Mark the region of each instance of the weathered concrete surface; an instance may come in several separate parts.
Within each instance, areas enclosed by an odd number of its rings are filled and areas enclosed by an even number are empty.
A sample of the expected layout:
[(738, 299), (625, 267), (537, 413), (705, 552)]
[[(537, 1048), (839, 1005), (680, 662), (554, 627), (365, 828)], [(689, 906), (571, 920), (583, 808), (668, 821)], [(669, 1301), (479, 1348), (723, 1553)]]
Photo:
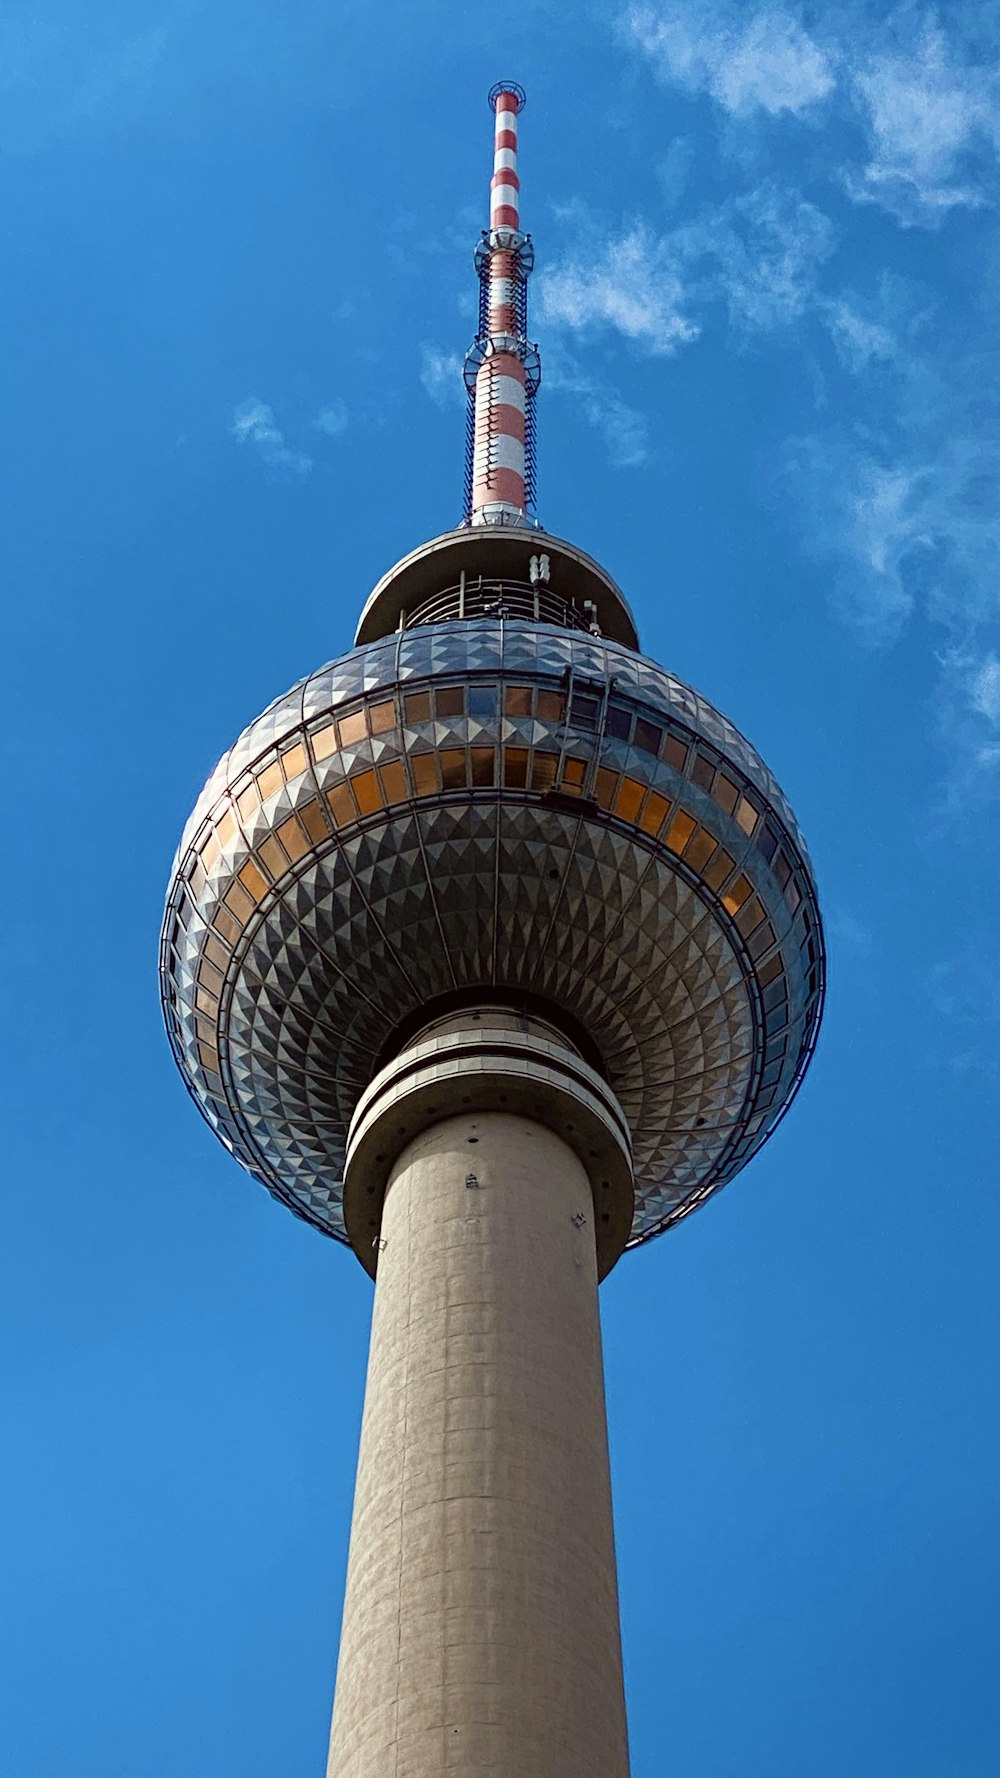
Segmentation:
[(561, 1137), (524, 1117), (487, 1113), (449, 1118), (414, 1139), (393, 1167), (385, 1201), (329, 1768), (330, 1778), (437, 1778), (446, 1773), (503, 1778), (627, 1778), (628, 1768), (591, 1191), (584, 1167)]

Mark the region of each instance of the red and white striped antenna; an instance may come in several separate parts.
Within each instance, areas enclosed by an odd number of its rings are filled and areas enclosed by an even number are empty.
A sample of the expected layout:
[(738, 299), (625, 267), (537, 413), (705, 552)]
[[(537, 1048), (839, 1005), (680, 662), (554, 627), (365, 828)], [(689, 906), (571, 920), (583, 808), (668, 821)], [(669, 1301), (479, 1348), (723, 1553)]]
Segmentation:
[(542, 373), (537, 347), (527, 340), (527, 281), (535, 260), (530, 236), (521, 232), (517, 165), (518, 119), (526, 101), (524, 91), (516, 82), (499, 82), (488, 95), (495, 117), (494, 154), (489, 230), (484, 231), (476, 250), (475, 263), (480, 282), (478, 333), (465, 359), (464, 377), (469, 399), (466, 476), (466, 524), (474, 525), (534, 526), (535, 478), (534, 402)]

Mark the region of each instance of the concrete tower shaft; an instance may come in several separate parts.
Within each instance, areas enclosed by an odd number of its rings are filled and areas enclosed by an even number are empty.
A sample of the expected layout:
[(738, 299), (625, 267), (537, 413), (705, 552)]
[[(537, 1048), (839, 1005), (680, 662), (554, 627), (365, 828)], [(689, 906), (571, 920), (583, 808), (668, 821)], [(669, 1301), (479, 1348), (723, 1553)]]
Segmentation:
[[(580, 1059), (551, 1027), (494, 1008), (447, 1019), (405, 1050), (359, 1118), (383, 1157), (387, 1180), (378, 1241), (378, 1270), (328, 1778), (370, 1778), (393, 1771), (414, 1778), (492, 1770), (512, 1778), (627, 1778), (628, 1766), (597, 1291), (599, 1217), (632, 1209), (619, 1112), (608, 1092), (581, 1097)], [(496, 1056), (504, 1036), (522, 1046), (493, 1075), (477, 1109), (447, 1110), (477, 1096), (470, 1051)], [(439, 1116), (408, 1138), (415, 1099), (429, 1090)], [(607, 1180), (591, 1164), (603, 1135), (611, 1161)], [(536, 1116), (505, 1107), (533, 1101)]]

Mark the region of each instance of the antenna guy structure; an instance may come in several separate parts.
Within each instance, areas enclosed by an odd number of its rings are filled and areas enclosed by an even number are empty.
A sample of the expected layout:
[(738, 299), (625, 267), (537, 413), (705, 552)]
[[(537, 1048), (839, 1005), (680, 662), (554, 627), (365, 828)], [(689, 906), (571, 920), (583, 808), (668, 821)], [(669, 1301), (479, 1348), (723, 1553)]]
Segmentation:
[(641, 653), (630, 608), (610, 575), (576, 546), (542, 530), (534, 514), (537, 351), (526, 335), (532, 241), (521, 231), (517, 151), (523, 91), (504, 81), (489, 96), (496, 117), (490, 223), (475, 252), (481, 312), (464, 371), (470, 411), (464, 520), (413, 551), (380, 579), (362, 612), (354, 647), (280, 696), (223, 755), (185, 827), (168, 892), (160, 955), (163, 1008), (172, 1051), (193, 1099), (230, 1153), (294, 1214), (350, 1249), (375, 1281), (371, 1341), (328, 1772), (331, 1778), (426, 1778), (492, 1772), (507, 1778), (628, 1778), (628, 1760), (597, 1286), (628, 1250), (674, 1226), (734, 1177), (759, 1150), (791, 1102), (814, 1049), (824, 997), (824, 941), (810, 861), (790, 808), (758, 752), (704, 697)]

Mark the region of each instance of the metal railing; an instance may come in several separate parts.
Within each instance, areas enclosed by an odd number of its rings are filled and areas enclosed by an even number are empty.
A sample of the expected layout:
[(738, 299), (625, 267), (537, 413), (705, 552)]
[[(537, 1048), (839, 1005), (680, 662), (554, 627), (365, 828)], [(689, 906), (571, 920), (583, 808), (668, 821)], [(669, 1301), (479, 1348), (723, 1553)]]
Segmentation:
[(560, 598), (545, 586), (510, 580), (465, 577), (459, 584), (443, 589), (403, 615), (403, 627), (408, 628), (465, 618), (500, 617), (548, 623), (579, 631), (589, 632), (595, 614), (592, 608), (583, 609)]

